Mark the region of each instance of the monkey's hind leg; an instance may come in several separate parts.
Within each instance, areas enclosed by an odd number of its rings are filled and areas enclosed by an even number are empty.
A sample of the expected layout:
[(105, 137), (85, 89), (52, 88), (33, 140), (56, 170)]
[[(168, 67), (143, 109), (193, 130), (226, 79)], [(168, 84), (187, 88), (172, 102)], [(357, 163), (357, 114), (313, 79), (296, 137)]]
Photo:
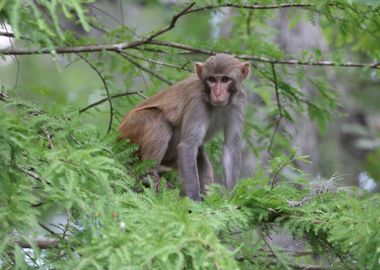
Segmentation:
[(161, 163), (167, 151), (169, 142), (171, 139), (173, 132), (171, 126), (166, 121), (160, 114), (158, 110), (149, 110), (151, 114), (155, 113), (153, 121), (149, 121), (148, 123), (145, 123), (146, 127), (143, 136), (142, 142), (140, 145), (140, 153), (142, 160), (151, 160), (155, 161), (155, 165), (153, 169), (149, 173), (153, 179), (153, 185), (155, 190), (158, 191), (160, 187), (160, 178), (158, 173), (160, 168)]
[(205, 151), (204, 147), (200, 147), (198, 151), (197, 162), (198, 171), (200, 184), (201, 193), (204, 194), (206, 193), (206, 189), (207, 185), (214, 183), (214, 179), (213, 170), (212, 166), (209, 160)]

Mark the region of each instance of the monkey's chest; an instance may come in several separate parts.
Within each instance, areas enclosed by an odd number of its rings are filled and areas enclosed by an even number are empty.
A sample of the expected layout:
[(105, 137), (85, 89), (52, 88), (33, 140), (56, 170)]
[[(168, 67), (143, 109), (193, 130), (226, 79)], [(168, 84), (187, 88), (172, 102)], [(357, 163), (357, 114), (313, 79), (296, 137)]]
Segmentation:
[(210, 120), (208, 124), (207, 131), (205, 136), (204, 141), (208, 141), (209, 140), (216, 135), (219, 131), (223, 130), (224, 127), (226, 123), (226, 118), (221, 115), (212, 115), (214, 116), (210, 117)]

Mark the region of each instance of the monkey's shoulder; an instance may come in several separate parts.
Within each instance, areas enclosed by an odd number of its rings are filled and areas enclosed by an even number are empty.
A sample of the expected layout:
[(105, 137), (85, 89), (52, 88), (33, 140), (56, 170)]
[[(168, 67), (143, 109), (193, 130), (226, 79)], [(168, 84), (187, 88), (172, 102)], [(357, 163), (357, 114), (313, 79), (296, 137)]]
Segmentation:
[(149, 98), (145, 101), (136, 107), (131, 113), (134, 113), (143, 110), (150, 110), (155, 109), (162, 113), (165, 119), (173, 125), (176, 126), (182, 122), (182, 118), (186, 109), (190, 105), (188, 104), (197, 103), (201, 97), (202, 93), (201, 89), (202, 85), (200, 81), (196, 76), (193, 75), (173, 85), (167, 89), (156, 94)]

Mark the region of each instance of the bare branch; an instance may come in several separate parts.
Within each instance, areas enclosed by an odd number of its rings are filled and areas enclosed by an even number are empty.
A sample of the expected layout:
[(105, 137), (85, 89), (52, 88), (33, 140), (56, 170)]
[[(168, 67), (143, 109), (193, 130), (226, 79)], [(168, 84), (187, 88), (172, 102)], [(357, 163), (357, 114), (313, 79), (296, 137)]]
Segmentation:
[(7, 55), (23, 55), (46, 54), (51, 54), (56, 53), (56, 54), (79, 53), (89, 52), (112, 51), (118, 51), (127, 49), (146, 44), (146, 40), (137, 40), (135, 41), (128, 42), (113, 44), (104, 44), (90, 45), (80, 46), (53, 48), (29, 49), (28, 48), (6, 49), (0, 50), (0, 54)]
[(294, 3), (272, 4), (252, 4), (232, 3), (225, 3), (223, 4), (207, 5), (196, 8), (191, 9), (184, 13), (187, 14), (201, 11), (208, 10), (217, 9), (225, 7), (237, 8), (241, 9), (260, 10), (278, 9), (285, 8), (309, 8), (315, 6), (314, 4), (298, 3)]
[[(218, 53), (217, 51), (208, 50), (206, 49), (198, 48), (191, 46), (174, 42), (163, 41), (157, 40), (151, 40), (149, 43), (149, 44), (156, 45), (173, 48), (180, 49), (192, 52), (192, 53), (196, 53), (208, 55), (214, 55)], [(223, 53), (227, 53), (229, 52), (225, 52)]]
[(280, 164), (276, 170), (274, 172), (271, 180), (271, 184), (270, 185), (272, 190), (274, 188), (277, 181), (277, 177), (279, 173), (280, 173), (282, 169), (294, 161), (295, 154), (292, 154), (289, 158), (289, 160)]
[(270, 244), (267, 240), (265, 236), (263, 231), (259, 228), (258, 227), (257, 231), (260, 236), (261, 236), (269, 250), (271, 254), (276, 260), (279, 263), (283, 264), (281, 260), (279, 260), (276, 254), (272, 248)]
[(325, 61), (304, 61), (293, 59), (270, 59), (262, 57), (260, 57), (252, 55), (238, 55), (237, 57), (243, 60), (249, 60), (267, 63), (279, 64), (292, 65), (318, 66), (325, 66), (342, 67), (361, 68), (380, 69), (380, 63), (361, 63), (345, 62), (339, 63), (341, 62)]
[(136, 58), (144, 61), (158, 65), (160, 65), (177, 69), (182, 70), (184, 70), (189, 72), (193, 71), (191, 69), (187, 68), (184, 66), (180, 66), (168, 63), (161, 61), (156, 60), (144, 57), (142, 57), (132, 54), (126, 53), (128, 52), (123, 52), (124, 55), (128, 55), (128, 56)]
[(108, 127), (107, 132), (108, 133), (111, 131), (113, 119), (113, 107), (112, 100), (110, 96), (110, 92), (108, 86), (108, 85), (104, 77), (101, 72), (97, 69), (97, 67), (90, 62), (84, 57), (79, 54), (77, 54), (80, 58), (84, 60), (97, 74), (98, 76), (101, 80), (104, 86), (106, 92), (107, 98), (108, 104), (109, 102), (110, 115)]
[(47, 226), (40, 222), (38, 223), (40, 227), (41, 227), (51, 234), (53, 235), (57, 235), (57, 233), (52, 230)]
[(180, 17), (186, 14), (195, 4), (195, 2), (193, 2), (185, 8), (180, 12), (174, 15), (172, 18), (170, 23), (167, 27), (152, 34), (146, 39), (148, 42), (153, 39), (160, 35), (161, 35), (167, 32), (173, 28), (174, 28), (177, 21)]
[[(268, 148), (268, 153), (271, 153), (272, 148), (274, 140), (275, 137), (279, 128), (280, 123), (284, 115), (283, 114), (282, 105), (280, 100), (280, 96), (278, 86), (277, 77), (274, 63), (271, 63), (272, 72), (275, 91), (276, 97), (276, 101), (279, 113), (279, 117), (276, 122), (274, 131), (271, 137), (270, 142)], [(272, 181), (272, 185), (273, 183), (275, 181)], [(273, 184), (272, 187), (273, 189)]]
[(0, 54), (7, 55), (19, 55), (42, 54), (48, 54), (55, 53), (59, 54), (74, 53), (92, 52), (107, 51), (119, 51), (145, 44), (149, 43), (149, 41), (158, 36), (166, 32), (175, 27), (175, 25), (178, 19), (186, 13), (195, 3), (191, 3), (189, 6), (177, 14), (173, 16), (169, 26), (163, 29), (157, 31), (153, 33), (146, 38), (134, 41), (115, 44), (108, 44), (92, 45), (72, 47), (65, 47), (53, 49), (49, 48), (35, 49), (19, 48), (21, 49), (8, 49), (0, 50)]
[(85, 4), (89, 9), (94, 16), (95, 17), (97, 18), (92, 9), (94, 9), (99, 12), (102, 13), (108, 17), (112, 20), (120, 25), (133, 35), (138, 38), (138, 35), (126, 25), (121, 21), (117, 19), (117, 18), (106, 11), (96, 6), (97, 5), (86, 3), (88, 4)]
[(238, 58), (242, 60), (247, 60), (260, 62), (267, 63), (291, 65), (321, 66), (349, 67), (356, 68), (361, 68), (380, 69), (380, 63), (359, 63), (345, 62), (341, 63), (330, 61), (304, 61), (293, 59), (271, 59), (264, 57), (252, 55), (240, 55), (225, 51), (215, 51), (199, 48), (194, 47), (187, 45), (173, 42), (161, 41), (157, 40), (153, 40), (148, 43), (156, 45), (180, 49), (196, 53), (208, 55), (214, 55), (218, 53), (225, 53), (233, 55)]
[[(140, 39), (133, 41), (114, 44), (99, 44), (93, 45), (52, 48), (31, 49), (25, 48), (12, 48), (0, 50), (0, 54), (7, 55), (20, 55), (43, 54), (50, 54), (54, 53), (58, 54), (90, 52), (111, 51), (118, 52), (133, 48), (137, 48), (142, 45), (157, 45), (180, 49), (192, 53), (196, 53), (208, 55), (213, 55), (219, 52), (172, 42), (161, 41), (155, 40), (155, 38), (167, 32), (173, 28), (180, 17), (188, 14), (204, 10), (209, 10), (224, 7), (228, 7), (248, 9), (260, 9), (264, 10), (273, 9), (297, 7), (298, 8), (312, 8), (315, 4), (299, 3), (267, 4), (249, 4), (227, 3), (216, 5), (211, 5), (195, 8), (192, 7), (196, 4), (193, 1), (191, 4), (172, 17), (170, 24), (166, 27), (151, 34), (145, 38)], [(249, 60), (259, 62), (275, 64), (292, 65), (319, 66), (349, 67), (354, 68), (361, 68), (380, 69), (380, 63), (359, 63), (347, 62), (343, 63), (330, 61), (303, 61), (295, 59), (271, 59), (254, 55), (237, 55), (230, 52), (224, 52), (229, 53), (243, 60)], [(0, 32), (2, 34), (7, 35), (11, 35), (11, 33)], [(334, 4), (327, 4), (330, 6), (334, 6)]]
[[(67, 234), (69, 230), (70, 224), (70, 218), (67, 218), (66, 224), (65, 225), (63, 229), (62, 235), (61, 236), (61, 240), (66, 240)], [(56, 261), (60, 259), (62, 251), (62, 248), (59, 248), (57, 253), (56, 260)]]
[[(79, 113), (82, 113), (86, 111), (91, 108), (101, 104), (107, 101), (108, 101), (109, 98), (107, 97), (91, 104), (86, 107), (79, 110)], [(140, 93), (141, 92), (136, 91), (134, 92), (129, 92), (117, 94), (110, 96), (111, 100), (112, 99), (125, 96), (133, 95), (137, 95), (141, 96)], [(146, 98), (144, 95), (143, 97), (146, 99)]]

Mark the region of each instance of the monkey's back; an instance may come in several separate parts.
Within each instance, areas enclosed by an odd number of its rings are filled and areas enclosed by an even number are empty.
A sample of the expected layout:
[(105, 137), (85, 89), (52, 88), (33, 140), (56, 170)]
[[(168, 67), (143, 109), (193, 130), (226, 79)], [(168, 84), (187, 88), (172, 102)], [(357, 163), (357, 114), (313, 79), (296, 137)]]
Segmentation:
[[(182, 121), (183, 113), (187, 105), (192, 101), (190, 100), (201, 98), (202, 94), (202, 85), (199, 79), (194, 75), (193, 75), (182, 81), (181, 81), (165, 90), (160, 92), (146, 100), (131, 111), (125, 116), (119, 127), (120, 134), (119, 139), (129, 138), (134, 143), (141, 145), (142, 139), (152, 132), (152, 127), (160, 128), (157, 123), (165, 123), (173, 127), (178, 127)], [(155, 129), (155, 131), (159, 136), (160, 131)]]

